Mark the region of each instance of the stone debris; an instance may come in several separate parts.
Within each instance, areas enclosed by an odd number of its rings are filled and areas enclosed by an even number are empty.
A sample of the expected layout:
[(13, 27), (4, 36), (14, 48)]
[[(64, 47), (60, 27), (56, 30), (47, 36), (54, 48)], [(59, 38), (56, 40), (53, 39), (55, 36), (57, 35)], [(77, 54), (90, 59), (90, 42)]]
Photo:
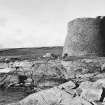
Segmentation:
[[(105, 103), (104, 99), (105, 95), (105, 73), (103, 72), (101, 73), (99, 68), (100, 68), (101, 64), (97, 63), (102, 61), (95, 60), (91, 61), (92, 60), (86, 62), (86, 60), (84, 61), (76, 60), (78, 61), (72, 61), (74, 62), (68, 61), (66, 62), (68, 67), (69, 67), (68, 72), (65, 71), (64, 75), (68, 75), (68, 78), (66, 78), (68, 82), (65, 81), (65, 83), (61, 84), (58, 86), (55, 85), (55, 87), (48, 89), (44, 90), (42, 89), (38, 92), (32, 94), (16, 103), (8, 104), (9, 105), (96, 105), (103, 104)], [(62, 70), (62, 66), (58, 66), (60, 67), (58, 72), (57, 73), (61, 71)], [(38, 82), (42, 84), (41, 81), (43, 82), (43, 78), (40, 79), (42, 80)], [(72, 75), (68, 73), (70, 73), (70, 69), (71, 71), (73, 76), (69, 76)], [(65, 68), (65, 64), (63, 69), (63, 70), (67, 70), (68, 69), (64, 69)], [(28, 81), (32, 81), (29, 79), (25, 80)], [(51, 84), (52, 83), (48, 82), (48, 87), (50, 83)], [(45, 85), (45, 80), (44, 83), (43, 85)]]

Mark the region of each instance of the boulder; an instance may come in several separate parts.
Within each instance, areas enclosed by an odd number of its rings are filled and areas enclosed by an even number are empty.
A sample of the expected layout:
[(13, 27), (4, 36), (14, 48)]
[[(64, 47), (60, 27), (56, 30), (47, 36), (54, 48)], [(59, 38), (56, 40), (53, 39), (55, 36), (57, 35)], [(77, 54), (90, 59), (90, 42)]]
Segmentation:
[(9, 105), (90, 105), (94, 104), (94, 105), (98, 103), (96, 102), (100, 102), (102, 105), (102, 101), (104, 104), (105, 90), (103, 87), (105, 85), (101, 85), (99, 86), (100, 82), (102, 84), (104, 84), (104, 79), (102, 80), (98, 80), (94, 82), (86, 81), (87, 82), (82, 82), (79, 87), (75, 89), (75, 84), (71, 81), (65, 83), (50, 89), (43, 90), (36, 93), (34, 93), (16, 103), (8, 104)]
[(89, 81), (83, 82), (81, 83), (78, 89), (76, 89), (77, 94), (82, 98), (90, 102), (99, 101), (103, 101), (105, 96), (105, 86), (104, 88), (105, 84), (105, 79), (100, 79), (95, 82), (91, 82)]
[(72, 100), (72, 96), (64, 91), (61, 90), (57, 88), (51, 88), (53, 89), (44, 90), (37, 93), (32, 94), (27, 97), (24, 99), (16, 103), (12, 104), (7, 104), (10, 105), (53, 105), (54, 104), (59, 105), (61, 103), (64, 105), (70, 105), (70, 101)]
[(101, 87), (105, 88), (105, 78), (101, 79), (100, 79), (95, 82), (94, 85), (98, 87), (99, 88), (103, 88)]
[(70, 81), (65, 83), (64, 83), (59, 86), (58, 86), (61, 90), (63, 88), (69, 90), (67, 89), (72, 89), (76, 86), (74, 82)]
[[(43, 90), (41, 91), (30, 95), (24, 99), (16, 103), (8, 104), (9, 105), (40, 105), (38, 104), (43, 105), (61, 105), (59, 104), (66, 105), (70, 105), (70, 103), (73, 98), (73, 91), (71, 90), (74, 86), (75, 86), (73, 82), (69, 81), (69, 82), (63, 84), (59, 86), (49, 89)], [(72, 92), (72, 94), (70, 93), (70, 89)]]

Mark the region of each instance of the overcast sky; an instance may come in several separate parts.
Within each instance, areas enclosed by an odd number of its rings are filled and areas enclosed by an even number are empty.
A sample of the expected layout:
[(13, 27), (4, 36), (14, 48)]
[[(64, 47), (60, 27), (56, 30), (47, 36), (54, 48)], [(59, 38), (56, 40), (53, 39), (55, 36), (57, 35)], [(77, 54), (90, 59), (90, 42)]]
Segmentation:
[(67, 30), (67, 23), (71, 20), (78, 17), (94, 17), (100, 15), (105, 15), (105, 0), (0, 0), (0, 48), (4, 48), (23, 47), (32, 47), (51, 46), (56, 46), (63, 45), (66, 36)]

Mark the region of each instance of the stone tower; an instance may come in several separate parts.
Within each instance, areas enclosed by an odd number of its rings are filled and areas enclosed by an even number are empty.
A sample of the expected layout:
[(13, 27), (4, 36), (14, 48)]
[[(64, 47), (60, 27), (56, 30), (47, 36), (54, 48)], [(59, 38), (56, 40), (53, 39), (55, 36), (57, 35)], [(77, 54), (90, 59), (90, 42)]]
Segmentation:
[(97, 16), (99, 17), (93, 18), (78, 18), (73, 20), (68, 23), (68, 28), (67, 35), (64, 46), (63, 52), (63, 56), (76, 56), (78, 57), (91, 55), (94, 56), (94, 55), (97, 56), (105, 56), (105, 17)]

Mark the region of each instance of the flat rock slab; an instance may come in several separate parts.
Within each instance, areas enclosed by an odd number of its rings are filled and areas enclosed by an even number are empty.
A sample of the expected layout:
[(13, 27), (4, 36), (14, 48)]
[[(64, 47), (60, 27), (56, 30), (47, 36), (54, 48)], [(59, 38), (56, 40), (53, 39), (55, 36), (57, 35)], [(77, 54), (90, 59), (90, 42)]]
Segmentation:
[[(101, 104), (104, 103), (104, 99), (105, 95), (104, 98), (102, 95), (104, 91), (103, 90), (104, 87), (103, 87), (105, 83), (104, 84), (105, 79), (100, 79), (95, 82), (85, 81), (87, 82), (82, 82), (78, 88), (74, 89), (72, 89), (76, 86), (75, 85), (72, 81), (70, 81), (59, 86), (49, 89), (43, 90), (39, 92), (32, 94), (20, 101), (16, 103), (8, 104), (9, 105), (91, 105), (93, 104), (98, 105), (97, 103), (99, 102), (102, 97), (103, 97), (103, 98), (102, 102), (100, 102)], [(78, 90), (80, 89), (81, 91)]]

